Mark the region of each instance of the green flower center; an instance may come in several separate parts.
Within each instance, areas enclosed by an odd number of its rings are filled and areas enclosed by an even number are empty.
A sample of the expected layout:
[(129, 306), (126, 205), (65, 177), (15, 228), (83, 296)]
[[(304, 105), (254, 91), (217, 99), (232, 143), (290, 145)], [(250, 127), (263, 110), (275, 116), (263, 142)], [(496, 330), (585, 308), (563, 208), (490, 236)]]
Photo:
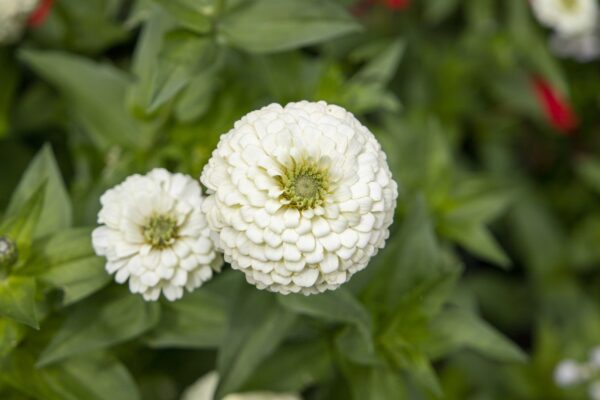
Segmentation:
[(148, 220), (147, 224), (142, 227), (143, 235), (146, 242), (155, 248), (161, 249), (172, 245), (177, 238), (179, 228), (175, 218), (169, 215), (154, 215)]
[(578, 0), (561, 0), (562, 5), (565, 10), (568, 11), (573, 11), (577, 9), (578, 7)]
[(282, 198), (288, 201), (288, 206), (301, 210), (313, 208), (323, 204), (329, 189), (329, 175), (326, 167), (320, 166), (317, 162), (307, 159), (303, 159), (299, 161), (293, 160), (290, 166), (284, 170), (282, 175), (279, 178), (280, 184), (283, 190)]

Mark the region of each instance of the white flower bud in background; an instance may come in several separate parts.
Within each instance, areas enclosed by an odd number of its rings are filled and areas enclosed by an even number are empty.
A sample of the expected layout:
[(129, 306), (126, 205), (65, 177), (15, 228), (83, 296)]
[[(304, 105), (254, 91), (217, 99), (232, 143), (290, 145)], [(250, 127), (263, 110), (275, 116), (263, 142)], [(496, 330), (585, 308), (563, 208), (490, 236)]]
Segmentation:
[(102, 208), (98, 215), (98, 222), (102, 225), (93, 231), (92, 240), (96, 253), (107, 258), (106, 270), (111, 274), (115, 274), (115, 280), (120, 283), (129, 282), (129, 289), (134, 293), (141, 293), (146, 300), (157, 300), (162, 292), (167, 299), (174, 300), (182, 297), (184, 288), (191, 291), (210, 279), (215, 271), (220, 269), (223, 260), (217, 253), (204, 215), (201, 209), (204, 200), (199, 182), (184, 174), (172, 174), (163, 169), (155, 169), (146, 175), (132, 175), (119, 185), (107, 191), (101, 198)]
[(553, 29), (557, 34), (572, 36), (592, 31), (596, 27), (598, 16), (598, 11), (597, 0), (529, 0), (535, 15), (541, 24)]
[(576, 361), (568, 359), (560, 362), (556, 367), (554, 371), (554, 380), (557, 385), (561, 387), (565, 387), (573, 385), (579, 383), (584, 378), (583, 369)]
[(5, 236), (0, 236), (0, 269), (4, 270), (9, 267), (17, 261), (18, 255), (17, 249), (15, 243), (9, 238)]
[(590, 365), (592, 368), (600, 371), (600, 346), (594, 348), (590, 351), (589, 358)]
[[(214, 371), (203, 376), (191, 386), (186, 389), (181, 398), (181, 400), (213, 400), (215, 391), (217, 387), (219, 378), (217, 373)], [(260, 392), (247, 392), (249, 393), (232, 394), (226, 395), (222, 400), (302, 400), (297, 394), (286, 393)]]
[(202, 174), (201, 181), (208, 189), (208, 196), (203, 206), (210, 226), (218, 234), (220, 247), (231, 266), (245, 273), (247, 281), (259, 288), (285, 294), (298, 292), (312, 294), (334, 289), (349, 280), (352, 275), (366, 267), (369, 261), (385, 243), (396, 205), (397, 188), (380, 145), (371, 132), (350, 113), (339, 106), (303, 101), (286, 105), (273, 104), (244, 116), (220, 141)]
[(29, 15), (34, 11), (38, 4), (39, 0), (0, 0), (0, 44), (9, 43), (17, 39), (21, 35)]
[(588, 393), (591, 400), (600, 400), (600, 381), (596, 381), (591, 383), (588, 389)]

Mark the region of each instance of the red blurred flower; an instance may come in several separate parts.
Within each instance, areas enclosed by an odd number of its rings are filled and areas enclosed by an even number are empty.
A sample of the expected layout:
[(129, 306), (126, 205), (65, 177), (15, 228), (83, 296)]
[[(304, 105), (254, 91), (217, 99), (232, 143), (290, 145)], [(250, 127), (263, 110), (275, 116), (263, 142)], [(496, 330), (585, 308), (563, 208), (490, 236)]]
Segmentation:
[(50, 11), (54, 0), (41, 0), (38, 6), (30, 16), (27, 23), (28, 26), (34, 28), (40, 26), (44, 22)]
[(408, 8), (410, 5), (410, 0), (386, 0), (385, 2), (388, 8), (395, 10), (402, 10)]
[(380, 4), (384, 5), (388, 8), (392, 10), (404, 10), (410, 6), (411, 0), (360, 0), (352, 7), (352, 11), (354, 15), (360, 16), (369, 10), (373, 5)]
[(539, 76), (533, 76), (532, 79), (533, 88), (539, 104), (546, 116), (550, 124), (559, 131), (564, 134), (571, 134), (577, 128), (578, 124), (577, 117), (568, 101), (561, 96), (552, 85), (543, 78)]

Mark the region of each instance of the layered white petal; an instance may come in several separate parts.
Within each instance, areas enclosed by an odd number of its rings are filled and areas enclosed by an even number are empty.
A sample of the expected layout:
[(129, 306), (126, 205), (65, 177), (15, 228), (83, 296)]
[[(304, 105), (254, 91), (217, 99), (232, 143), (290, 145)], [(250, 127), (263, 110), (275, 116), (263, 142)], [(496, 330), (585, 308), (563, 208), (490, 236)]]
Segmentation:
[[(203, 206), (210, 227), (219, 237), (219, 245), (231, 266), (244, 272), (248, 281), (260, 288), (276, 292), (313, 294), (336, 288), (366, 266), (370, 258), (384, 245), (396, 206), (397, 186), (392, 177), (386, 158), (373, 134), (350, 113), (338, 106), (304, 101), (283, 106), (273, 104), (250, 113), (235, 123), (234, 128), (223, 136), (202, 174), (201, 181), (208, 189), (208, 197)], [(328, 189), (321, 202), (310, 207), (297, 209), (284, 195), (281, 180), (287, 168), (307, 159), (328, 173)]]
[(596, 26), (598, 18), (598, 9), (597, 0), (530, 0), (535, 15), (540, 22), (544, 25), (555, 30), (558, 34), (565, 35), (577, 35), (592, 31)]
[(12, 42), (20, 36), (22, 32), (28, 17), (36, 9), (39, 0), (0, 0), (0, 44)]
[[(219, 270), (223, 259), (216, 253), (216, 247), (204, 214), (201, 210), (204, 199), (199, 183), (190, 177), (182, 174), (172, 174), (163, 169), (155, 169), (146, 175), (132, 175), (122, 183), (104, 193), (100, 199), (102, 207), (98, 215), (99, 227), (92, 232), (92, 242), (97, 255), (106, 257), (107, 261), (106, 268), (107, 272), (115, 275), (115, 280), (120, 283), (128, 281), (130, 290), (134, 293), (141, 293), (146, 300), (157, 300), (162, 293), (167, 299), (172, 301), (182, 297), (185, 289), (191, 291), (200, 286), (212, 277), (214, 270)], [(176, 221), (177, 235), (172, 244), (157, 247), (147, 243), (144, 237), (144, 228), (150, 219), (157, 215), (168, 215)]]

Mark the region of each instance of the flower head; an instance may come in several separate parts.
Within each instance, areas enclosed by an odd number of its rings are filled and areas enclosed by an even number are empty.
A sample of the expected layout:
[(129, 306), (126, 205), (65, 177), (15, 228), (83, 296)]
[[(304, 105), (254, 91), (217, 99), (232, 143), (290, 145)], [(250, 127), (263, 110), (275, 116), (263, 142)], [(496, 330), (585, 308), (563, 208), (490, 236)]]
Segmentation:
[(17, 39), (21, 34), (29, 16), (35, 9), (39, 0), (0, 0), (0, 43), (8, 43)]
[(116, 282), (123, 283), (129, 279), (129, 288), (134, 293), (141, 293), (146, 300), (156, 300), (162, 292), (168, 300), (174, 300), (182, 297), (184, 288), (191, 291), (212, 277), (213, 271), (220, 268), (222, 261), (217, 254), (201, 207), (204, 200), (199, 183), (193, 179), (182, 174), (172, 174), (163, 169), (155, 169), (145, 176), (135, 175), (128, 177), (124, 182), (109, 190), (101, 198), (102, 208), (98, 216), (98, 222), (102, 225), (94, 230), (92, 237), (96, 253), (107, 258), (106, 270), (115, 275)]
[[(216, 370), (205, 375), (199, 379), (192, 385), (185, 390), (182, 397), (182, 400), (212, 400), (218, 384), (219, 378)], [(247, 392), (249, 393), (230, 394), (225, 396), (222, 400), (302, 400), (298, 395), (289, 393), (261, 392)]]
[(299, 292), (310, 294), (336, 288), (366, 266), (369, 260), (384, 244), (393, 218), (397, 195), (397, 185), (392, 179), (385, 155), (375, 137), (350, 113), (340, 107), (323, 102), (313, 103), (304, 101), (283, 106), (273, 104), (250, 113), (237, 122), (232, 130), (223, 136), (202, 174), (201, 181), (208, 189), (208, 196), (203, 206), (210, 226), (217, 234), (226, 259), (236, 269), (243, 270), (248, 281), (260, 288), (282, 293)]
[(558, 33), (564, 35), (571, 35), (580, 34), (591, 31), (595, 28), (597, 22), (598, 14), (597, 0), (530, 0), (535, 15), (541, 23), (553, 29)]

